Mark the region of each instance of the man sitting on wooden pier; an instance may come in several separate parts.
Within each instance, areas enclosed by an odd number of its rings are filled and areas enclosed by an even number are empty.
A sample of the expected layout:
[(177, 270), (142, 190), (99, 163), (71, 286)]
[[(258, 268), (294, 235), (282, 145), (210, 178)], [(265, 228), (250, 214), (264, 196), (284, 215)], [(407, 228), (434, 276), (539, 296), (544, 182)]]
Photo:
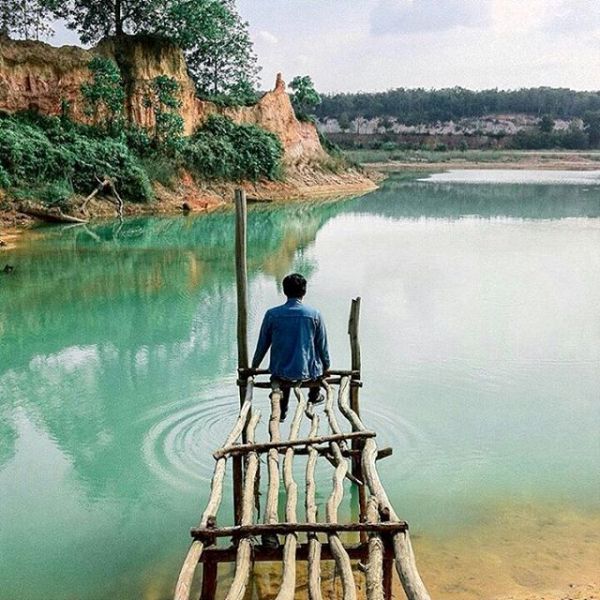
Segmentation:
[[(269, 348), (271, 348), (269, 369), (271, 373), (271, 381), (273, 389), (280, 389), (282, 393), (281, 412), (282, 422), (287, 414), (291, 387), (295, 384), (304, 381), (318, 382), (330, 367), (330, 362), (325, 324), (319, 311), (306, 305), (302, 301), (306, 293), (307, 281), (301, 274), (293, 273), (283, 278), (283, 291), (288, 299), (285, 304), (269, 309), (265, 314), (252, 364), (253, 369), (257, 369)], [(309, 388), (308, 402), (317, 403), (324, 401), (319, 386)]]

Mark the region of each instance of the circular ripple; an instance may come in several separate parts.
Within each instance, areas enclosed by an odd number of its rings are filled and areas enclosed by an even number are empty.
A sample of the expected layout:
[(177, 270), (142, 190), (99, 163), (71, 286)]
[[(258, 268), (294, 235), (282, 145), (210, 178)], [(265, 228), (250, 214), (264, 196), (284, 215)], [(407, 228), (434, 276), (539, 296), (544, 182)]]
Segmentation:
[(196, 396), (169, 406), (158, 414), (154, 413), (148, 417), (153, 423), (144, 437), (143, 452), (145, 462), (155, 475), (173, 487), (182, 490), (197, 489), (199, 481), (210, 481), (214, 467), (213, 452), (222, 445), (237, 417), (239, 406), (237, 395), (229, 390), (236, 390), (231, 381), (216, 382), (208, 388), (199, 392)]

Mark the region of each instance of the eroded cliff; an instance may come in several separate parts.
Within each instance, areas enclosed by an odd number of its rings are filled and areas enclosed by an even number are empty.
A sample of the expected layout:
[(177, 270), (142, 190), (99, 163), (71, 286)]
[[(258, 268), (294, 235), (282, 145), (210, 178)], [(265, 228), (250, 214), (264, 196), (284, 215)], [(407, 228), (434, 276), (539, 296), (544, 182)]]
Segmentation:
[(193, 82), (189, 76), (183, 54), (179, 48), (164, 39), (148, 37), (107, 38), (90, 50), (69, 46), (57, 48), (40, 42), (10, 40), (0, 37), (0, 110), (10, 112), (32, 109), (48, 115), (59, 115), (68, 102), (71, 117), (81, 122), (88, 122), (80, 90), (82, 84), (90, 79), (91, 74), (87, 66), (93, 56), (97, 54), (114, 59), (121, 71), (126, 91), (125, 114), (131, 122), (144, 127), (153, 126), (153, 111), (143, 103), (149, 84), (157, 75), (166, 75), (176, 80), (180, 88), (181, 110), (186, 134), (190, 134), (212, 113), (222, 113), (238, 123), (253, 123), (278, 135), (284, 146), (286, 162), (309, 161), (326, 157), (313, 124), (299, 121), (295, 115), (283, 81), (279, 75), (274, 90), (267, 92), (255, 105), (240, 107), (223, 107), (198, 99)]

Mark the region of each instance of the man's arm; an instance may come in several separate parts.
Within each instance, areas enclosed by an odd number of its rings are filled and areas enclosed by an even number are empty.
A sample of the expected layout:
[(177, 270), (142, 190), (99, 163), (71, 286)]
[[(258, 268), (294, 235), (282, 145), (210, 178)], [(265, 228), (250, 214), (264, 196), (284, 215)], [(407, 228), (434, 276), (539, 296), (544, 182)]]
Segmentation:
[(252, 362), (252, 368), (257, 369), (262, 361), (271, 344), (272, 338), (272, 332), (271, 321), (268, 311), (264, 316), (255, 352)]
[(324, 372), (328, 371), (330, 367), (330, 361), (327, 337), (325, 326), (321, 315), (319, 315), (315, 337), (315, 345), (317, 353), (323, 365)]

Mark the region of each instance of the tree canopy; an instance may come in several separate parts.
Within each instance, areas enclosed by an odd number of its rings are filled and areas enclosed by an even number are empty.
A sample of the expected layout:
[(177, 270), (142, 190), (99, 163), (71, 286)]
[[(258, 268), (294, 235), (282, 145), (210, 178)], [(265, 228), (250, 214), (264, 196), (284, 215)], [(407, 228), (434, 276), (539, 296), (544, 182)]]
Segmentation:
[(51, 35), (53, 30), (50, 24), (50, 11), (47, 3), (43, 0), (2, 0), (0, 4), (0, 34), (11, 35), (15, 35), (20, 38), (27, 39), (39, 39)]
[(151, 30), (152, 18), (160, 3), (154, 0), (40, 0), (50, 8), (55, 16), (65, 20), (69, 28), (75, 30), (83, 43), (94, 43), (106, 36), (112, 35), (133, 34)]
[(234, 0), (172, 0), (165, 4), (158, 22), (157, 31), (173, 40), (184, 50), (191, 75), (196, 83), (198, 93), (201, 97), (212, 98), (230, 94), (245, 97), (255, 84), (259, 70), (248, 30), (248, 23), (242, 19), (236, 9)]
[(322, 96), (322, 103), (316, 108), (316, 113), (319, 118), (339, 118), (344, 114), (351, 120), (358, 118), (393, 117), (406, 124), (432, 123), (493, 114), (522, 113), (537, 116), (550, 115), (554, 118), (565, 118), (582, 117), (586, 112), (600, 110), (600, 92), (588, 92), (559, 88), (542, 87), (513, 90), (504, 90), (492, 89), (476, 91), (455, 87), (443, 89), (401, 88), (375, 93), (341, 93)]
[(321, 103), (321, 99), (315, 88), (312, 79), (308, 74), (304, 76), (297, 76), (290, 82), (289, 86), (293, 91), (291, 98), (296, 114), (300, 117), (305, 117), (312, 113), (317, 106)]
[(163, 35), (180, 46), (184, 51), (191, 76), (195, 80), (199, 97), (216, 98), (230, 96), (242, 103), (254, 100), (254, 88), (259, 70), (248, 30), (248, 23), (242, 19), (236, 8), (234, 0), (38, 0), (53, 11), (54, 16), (65, 19), (69, 28), (76, 30), (84, 43), (94, 43), (106, 36), (128, 34), (146, 33)]

